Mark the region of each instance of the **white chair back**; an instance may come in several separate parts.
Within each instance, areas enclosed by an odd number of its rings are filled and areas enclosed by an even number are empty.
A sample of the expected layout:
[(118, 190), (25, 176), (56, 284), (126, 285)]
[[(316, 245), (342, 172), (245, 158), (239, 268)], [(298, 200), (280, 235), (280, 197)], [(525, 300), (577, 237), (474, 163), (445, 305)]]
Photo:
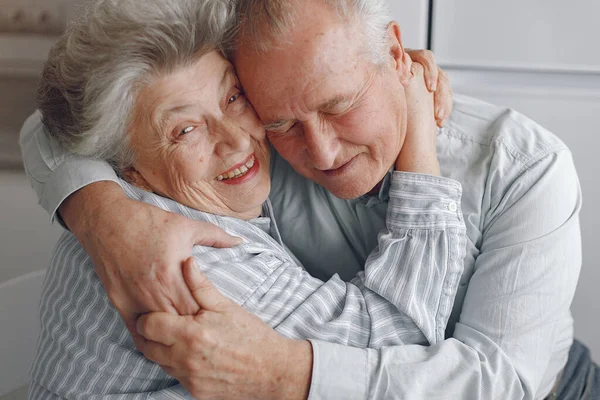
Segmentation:
[(25, 386), (29, 380), (28, 373), (35, 353), (39, 329), (39, 313), (38, 309), (43, 281), (45, 276), (45, 271), (36, 271), (0, 284), (0, 397)]

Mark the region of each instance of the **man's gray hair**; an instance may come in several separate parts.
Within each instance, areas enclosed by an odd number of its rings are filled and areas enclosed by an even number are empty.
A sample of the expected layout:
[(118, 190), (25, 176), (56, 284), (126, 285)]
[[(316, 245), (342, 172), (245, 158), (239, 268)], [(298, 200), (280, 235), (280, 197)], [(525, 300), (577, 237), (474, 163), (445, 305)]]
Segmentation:
[[(257, 51), (262, 52), (267, 51), (278, 42), (287, 29), (292, 28), (296, 17), (293, 11), (295, 5), (302, 4), (305, 0), (238, 0), (237, 4), (235, 29), (237, 30), (233, 40), (227, 49), (230, 55), (235, 50), (235, 46), (242, 44), (251, 46)], [(335, 9), (342, 20), (357, 24), (361, 28), (364, 41), (364, 51), (369, 60), (377, 64), (383, 64), (389, 54), (386, 32), (387, 27), (391, 20), (386, 0), (319, 0)]]
[(131, 166), (134, 160), (128, 139), (128, 132), (131, 128), (136, 96), (140, 89), (156, 77), (192, 63), (200, 56), (214, 49), (219, 49), (233, 13), (232, 1), (228, 0), (97, 0), (90, 4), (85, 15), (73, 22), (52, 50), (44, 67), (37, 95), (38, 106), (42, 114), (42, 120), (50, 134), (72, 153), (107, 161), (119, 170)]

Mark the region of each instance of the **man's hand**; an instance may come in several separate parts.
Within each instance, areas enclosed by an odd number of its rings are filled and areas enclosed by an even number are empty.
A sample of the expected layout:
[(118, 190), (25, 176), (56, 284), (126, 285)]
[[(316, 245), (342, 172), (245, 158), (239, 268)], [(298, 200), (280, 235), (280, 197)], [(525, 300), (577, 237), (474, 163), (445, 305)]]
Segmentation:
[(396, 164), (396, 169), (400, 171), (420, 173), (440, 176), (440, 169), (437, 157), (436, 147), (437, 131), (434, 113), (433, 95), (426, 87), (424, 77), (424, 68), (418, 63), (413, 62), (411, 68), (412, 76), (405, 90), (408, 111), (407, 129), (406, 138)]
[(142, 350), (147, 358), (157, 363), (170, 375), (179, 381), (196, 399), (307, 399), (310, 384), (312, 361), (312, 350), (310, 342), (286, 339), (274, 331), (258, 318), (222, 295), (199, 270), (191, 257), (184, 266), (185, 281), (201, 309), (195, 316), (177, 316), (165, 313), (151, 313), (138, 318), (137, 330), (147, 339)]
[(406, 49), (406, 51), (413, 61), (419, 63), (423, 68), (425, 82), (428, 90), (434, 93), (434, 102), (435, 118), (438, 126), (442, 127), (451, 113), (453, 106), (452, 95), (452, 91), (449, 79), (447, 75), (436, 63), (434, 54), (429, 50), (416, 50)]
[(76, 236), (94, 263), (95, 269), (110, 299), (123, 318), (139, 348), (141, 337), (136, 333), (135, 326), (138, 315), (152, 311), (161, 311), (184, 315), (195, 314), (199, 307), (184, 282), (181, 272), (182, 262), (189, 257), (194, 244), (217, 247), (230, 247), (240, 243), (241, 239), (230, 236), (214, 225), (189, 219), (128, 198), (118, 184), (111, 182), (98, 182), (80, 189), (61, 204), (60, 213), (67, 226)]

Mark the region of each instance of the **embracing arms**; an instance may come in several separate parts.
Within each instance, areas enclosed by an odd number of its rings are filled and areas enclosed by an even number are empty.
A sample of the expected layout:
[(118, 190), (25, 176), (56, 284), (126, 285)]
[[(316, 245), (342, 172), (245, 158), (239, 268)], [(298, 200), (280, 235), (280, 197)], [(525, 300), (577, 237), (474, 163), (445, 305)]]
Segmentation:
[[(35, 113), (22, 127), (20, 142), (27, 175), (40, 200), (40, 204), (46, 209), (53, 219), (62, 217), (67, 226), (76, 236), (90, 256), (110, 298), (135, 336), (135, 320), (138, 315), (151, 311), (165, 311), (182, 314), (193, 314), (199, 310), (186, 285), (181, 274), (181, 263), (189, 257), (193, 244), (232, 246), (238, 241), (201, 222), (190, 220), (128, 198), (117, 183), (117, 176), (108, 164), (71, 155), (66, 152), (45, 134), (39, 113)], [(452, 106), (451, 91), (447, 76), (437, 67), (432, 52), (416, 50), (408, 52), (413, 59), (423, 65), (426, 80), (429, 88), (435, 91), (437, 121), (440, 125), (449, 116)], [(155, 229), (156, 235), (151, 237), (145, 233)]]

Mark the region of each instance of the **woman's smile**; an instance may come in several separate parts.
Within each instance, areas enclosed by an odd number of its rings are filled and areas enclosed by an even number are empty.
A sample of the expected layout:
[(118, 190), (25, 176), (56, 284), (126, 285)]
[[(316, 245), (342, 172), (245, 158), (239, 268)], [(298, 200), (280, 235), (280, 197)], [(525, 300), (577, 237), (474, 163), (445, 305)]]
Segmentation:
[(256, 176), (260, 168), (260, 164), (256, 158), (254, 153), (244, 161), (236, 165), (227, 171), (221, 174), (216, 178), (217, 180), (227, 184), (239, 184), (244, 183)]

